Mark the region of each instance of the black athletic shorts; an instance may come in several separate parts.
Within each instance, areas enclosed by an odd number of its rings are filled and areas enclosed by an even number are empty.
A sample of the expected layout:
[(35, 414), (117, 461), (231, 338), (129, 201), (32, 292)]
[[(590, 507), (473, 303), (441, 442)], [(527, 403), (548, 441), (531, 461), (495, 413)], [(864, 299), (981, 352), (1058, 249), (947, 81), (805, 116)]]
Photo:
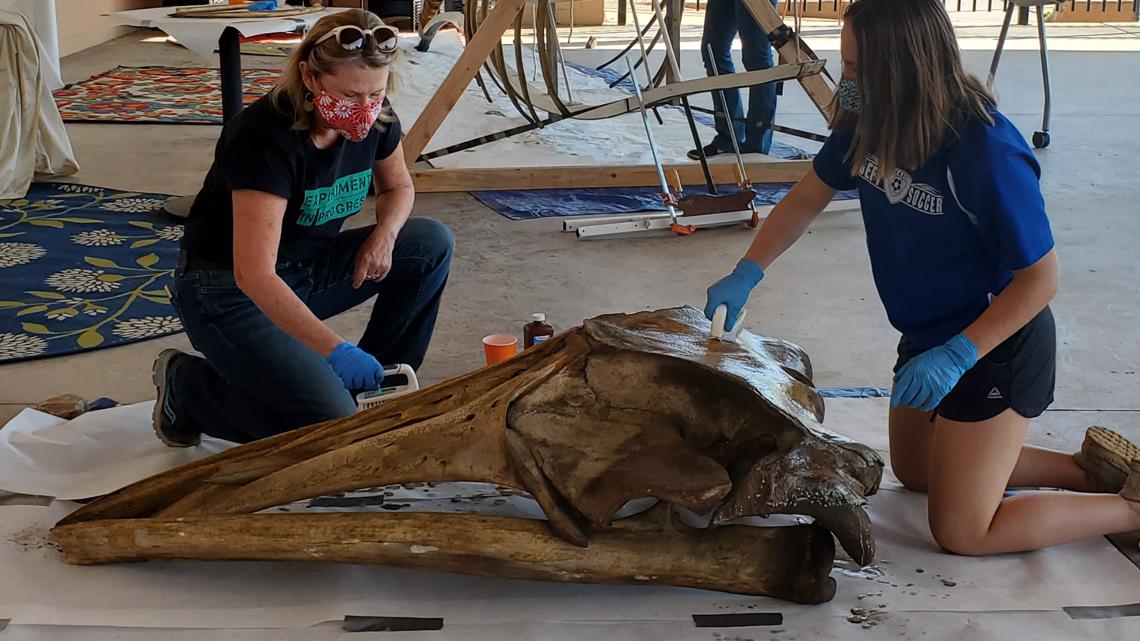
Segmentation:
[[(1050, 309), (1046, 307), (1040, 314), (983, 358), (963, 376), (935, 410), (937, 415), (956, 422), (979, 422), (992, 418), (1011, 407), (1021, 416), (1032, 419), (1040, 416), (1053, 401), (1056, 359), (1056, 333), (1054, 319)], [(903, 337), (898, 346), (899, 357), (894, 372), (920, 353)]]

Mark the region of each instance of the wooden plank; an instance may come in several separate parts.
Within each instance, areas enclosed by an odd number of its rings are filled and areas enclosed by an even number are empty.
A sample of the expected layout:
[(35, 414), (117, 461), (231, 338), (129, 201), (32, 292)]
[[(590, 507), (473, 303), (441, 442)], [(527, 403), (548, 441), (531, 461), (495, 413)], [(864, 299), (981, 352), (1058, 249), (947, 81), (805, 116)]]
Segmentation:
[(409, 166), (415, 161), (446, 118), (493, 49), (499, 44), (507, 28), (513, 24), (515, 17), (524, 7), (526, 0), (498, 0), (490, 14), (480, 25), (460, 56), (403, 140), (403, 147), (406, 160)]
[[(824, 63), (817, 61), (805, 61), (799, 64), (780, 64), (767, 69), (699, 78), (671, 83), (643, 92), (643, 100), (646, 106), (662, 104), (685, 96), (707, 93), (722, 89), (740, 88), (769, 83), (804, 78), (821, 73)], [(571, 105), (572, 109), (565, 117), (581, 120), (598, 120), (636, 112), (640, 109), (635, 97), (631, 96), (593, 106)], [(553, 114), (560, 114), (560, 109), (542, 89), (528, 83), (531, 104), (538, 109)], [(522, 90), (515, 77), (509, 75), (507, 79), (521, 94)]]
[[(836, 90), (825, 74), (819, 74), (800, 78), (800, 83), (809, 97), (823, 116), (829, 119), (830, 113), (829, 106)], [(783, 20), (768, 0), (741, 0), (766, 33), (770, 33), (784, 25)], [(780, 63), (795, 63), (797, 50), (795, 40), (791, 40), (777, 50)], [(801, 60), (816, 59), (815, 55), (801, 48), (800, 53)]]
[[(415, 168), (411, 170), (417, 193), (454, 192), (477, 190), (498, 190), (617, 187), (653, 187), (659, 185), (654, 165), (624, 165), (620, 166), (575, 166), (447, 169), (427, 168)], [(763, 162), (745, 162), (746, 168), (752, 183), (794, 182), (799, 180), (811, 165), (811, 160), (797, 160), (787, 161), (774, 160)], [(679, 173), (683, 183), (693, 185), (705, 183), (699, 163), (679, 165), (665, 165), (666, 175), (671, 177), (674, 169)], [(711, 163), (710, 168), (715, 180), (721, 184), (736, 183), (734, 163)]]

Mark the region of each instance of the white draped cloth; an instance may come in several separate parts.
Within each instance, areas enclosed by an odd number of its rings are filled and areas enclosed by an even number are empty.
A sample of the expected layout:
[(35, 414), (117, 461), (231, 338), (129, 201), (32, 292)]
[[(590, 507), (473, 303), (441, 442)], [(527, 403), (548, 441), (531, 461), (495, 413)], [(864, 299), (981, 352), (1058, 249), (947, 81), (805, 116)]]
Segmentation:
[(50, 80), (54, 75), (49, 55), (25, 16), (11, 11), (0, 11), (0, 199), (23, 198), (34, 178), (74, 175), (79, 169), (65, 128), (51, 92)]

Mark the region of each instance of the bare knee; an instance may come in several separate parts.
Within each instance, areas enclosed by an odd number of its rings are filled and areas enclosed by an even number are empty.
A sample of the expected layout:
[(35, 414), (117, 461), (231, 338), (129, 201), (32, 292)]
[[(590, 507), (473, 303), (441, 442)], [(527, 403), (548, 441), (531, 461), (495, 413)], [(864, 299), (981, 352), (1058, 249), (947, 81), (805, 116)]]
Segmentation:
[(891, 457), (891, 462), (892, 470), (903, 486), (912, 491), (917, 492), (924, 493), (928, 491), (929, 479), (929, 473), (911, 459), (904, 459), (904, 455), (896, 456), (892, 450)]
[(932, 513), (929, 520), (932, 535), (939, 547), (945, 551), (953, 554), (965, 556), (975, 556), (984, 555), (989, 553), (986, 543), (986, 533), (985, 529), (980, 530), (955, 518), (951, 515), (937, 515)]
[(931, 463), (931, 443), (933, 435), (933, 427), (929, 414), (906, 407), (898, 407), (891, 410), (889, 420), (890, 444), (889, 449), (892, 469), (898, 479), (907, 489), (923, 493), (928, 492)]

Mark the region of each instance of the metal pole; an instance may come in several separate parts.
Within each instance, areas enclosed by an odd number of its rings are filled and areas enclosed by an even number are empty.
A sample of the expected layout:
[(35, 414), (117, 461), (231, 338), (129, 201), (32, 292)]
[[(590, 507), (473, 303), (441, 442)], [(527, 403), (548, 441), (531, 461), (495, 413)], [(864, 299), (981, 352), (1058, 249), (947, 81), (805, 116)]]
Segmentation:
[[(744, 180), (748, 180), (747, 171), (742, 156), (736, 136), (731, 136), (733, 148), (741, 175)], [(729, 123), (733, 131), (735, 131), (730, 118), (728, 104), (725, 96), (723, 90), (713, 92), (718, 95), (724, 115), (725, 121)], [(719, 72), (715, 65), (710, 65), (714, 78), (719, 78)], [(707, 44), (707, 50), (710, 60), (712, 59), (712, 49), (711, 44)]]
[(1015, 7), (1011, 2), (1005, 11), (1003, 23), (995, 49), (994, 55), (992, 59), (987, 82), (987, 86), (992, 89), (994, 83), (1005, 41), (1007, 37), (1010, 24)]
[[(643, 67), (646, 77), (646, 88), (648, 89), (653, 86), (653, 81), (649, 66), (649, 61), (646, 48), (642, 39), (639, 19), (635, 4), (631, 2), (630, 7), (630, 11), (634, 24), (637, 35), (637, 42), (640, 48)], [(634, 84), (637, 83), (632, 74), (633, 69), (631, 66), (631, 73), (630, 77)], [(668, 50), (667, 41), (666, 42), (666, 50)], [(664, 29), (663, 23), (660, 28)]]
[(1044, 101), (1042, 130), (1044, 134), (1048, 135), (1051, 110), (1051, 90), (1048, 57), (1046, 41), (1045, 17), (1043, 7), (1037, 6), (1038, 31), (1040, 48), (1040, 58), (1042, 70)]
[(234, 27), (227, 27), (219, 38), (220, 76), (222, 99), (223, 122), (227, 121), (238, 114), (243, 109), (243, 96), (242, 69), (240, 49), (240, 34)]
[[(714, 195), (718, 193), (716, 185), (711, 173), (701, 139), (697, 129), (691, 106), (686, 96), (682, 96), (680, 100), (683, 107), (709, 192)], [(683, 81), (683, 76), (673, 46), (673, 40), (666, 29), (663, 33), (663, 43), (668, 64), (677, 83)], [(650, 0), (656, 19), (661, 26), (666, 24), (661, 8), (657, 0)], [(648, 73), (649, 62), (646, 57), (643, 62)]]
[[(633, 83), (640, 113), (646, 133), (663, 196), (667, 197), (666, 204), (673, 225), (677, 223), (677, 214), (675, 209), (668, 198), (671, 194), (658, 153), (657, 148), (639, 84)], [(633, 71), (632, 64), (627, 56), (626, 60), (629, 71), (632, 77)]]

